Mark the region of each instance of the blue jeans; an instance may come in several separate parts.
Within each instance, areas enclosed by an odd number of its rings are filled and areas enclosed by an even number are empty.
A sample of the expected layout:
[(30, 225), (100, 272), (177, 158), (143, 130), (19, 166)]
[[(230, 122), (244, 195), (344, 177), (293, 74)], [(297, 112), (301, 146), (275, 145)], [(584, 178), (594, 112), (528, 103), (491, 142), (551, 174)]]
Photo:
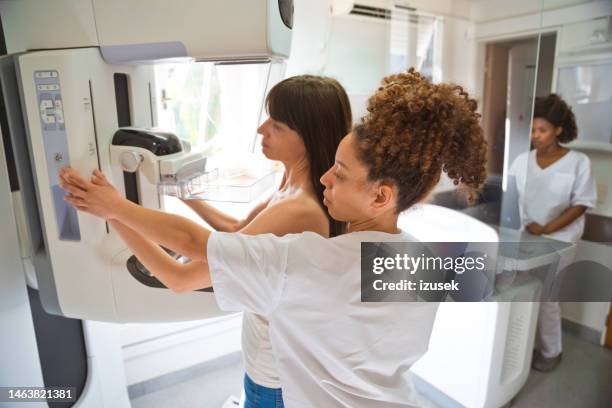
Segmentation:
[(284, 408), (281, 388), (270, 388), (259, 385), (252, 381), (245, 372), (244, 381), (245, 401), (244, 408)]

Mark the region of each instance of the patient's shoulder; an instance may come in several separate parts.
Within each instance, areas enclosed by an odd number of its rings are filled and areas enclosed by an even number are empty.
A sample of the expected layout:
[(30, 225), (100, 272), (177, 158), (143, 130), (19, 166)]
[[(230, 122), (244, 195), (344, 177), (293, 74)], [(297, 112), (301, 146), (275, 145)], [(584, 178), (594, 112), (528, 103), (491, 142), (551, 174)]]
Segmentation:
[(267, 208), (277, 211), (287, 212), (293, 215), (298, 215), (313, 218), (326, 218), (325, 212), (316, 199), (304, 193), (293, 196), (284, 198), (275, 202)]
[[(294, 222), (303, 226), (303, 231), (313, 231), (321, 233), (327, 231), (324, 235), (328, 235), (328, 220), (325, 211), (315, 198), (304, 193), (285, 198), (274, 203), (274, 205), (269, 207), (272, 211), (272, 207), (276, 207), (274, 211), (287, 217), (291, 217)], [(313, 228), (305, 228), (310, 226)]]
[(301, 233), (307, 231), (311, 231), (326, 237), (329, 235), (329, 224), (325, 212), (315, 199), (299, 194), (295, 194), (297, 195), (270, 202), (262, 212), (257, 215), (253, 221), (242, 230), (246, 233), (255, 234), (270, 232), (280, 236), (292, 233)]

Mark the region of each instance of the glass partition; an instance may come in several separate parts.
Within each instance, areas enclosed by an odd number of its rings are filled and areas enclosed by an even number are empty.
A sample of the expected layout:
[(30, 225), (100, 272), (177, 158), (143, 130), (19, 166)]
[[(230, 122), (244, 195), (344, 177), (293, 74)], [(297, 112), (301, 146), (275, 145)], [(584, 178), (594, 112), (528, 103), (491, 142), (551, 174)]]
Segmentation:
[[(612, 180), (612, 84), (612, 8), (608, 2), (569, 0), (564, 2), (568, 18), (556, 28), (557, 44), (554, 60), (551, 91), (558, 95), (571, 110), (575, 118), (575, 139), (561, 145), (569, 152), (558, 162), (554, 177), (551, 173), (551, 182), (560, 187), (564, 176), (561, 168), (573, 177), (575, 183), (570, 190), (570, 207), (586, 209), (585, 213), (563, 229), (552, 232), (552, 238), (570, 238), (575, 244), (575, 250), (571, 259), (559, 269), (560, 282), (570, 282), (576, 289), (585, 293), (584, 302), (565, 302), (560, 304), (561, 316), (584, 331), (592, 331), (595, 335), (589, 340), (596, 344), (612, 347), (612, 322), (609, 318), (610, 302), (593, 301), (597, 292), (610, 293), (610, 282), (599, 282), (598, 277), (610, 277), (612, 273)], [(543, 0), (544, 9), (554, 9), (558, 2), (553, 0)], [(566, 171), (569, 164), (576, 164), (573, 172)], [(573, 237), (563, 231), (574, 231)]]

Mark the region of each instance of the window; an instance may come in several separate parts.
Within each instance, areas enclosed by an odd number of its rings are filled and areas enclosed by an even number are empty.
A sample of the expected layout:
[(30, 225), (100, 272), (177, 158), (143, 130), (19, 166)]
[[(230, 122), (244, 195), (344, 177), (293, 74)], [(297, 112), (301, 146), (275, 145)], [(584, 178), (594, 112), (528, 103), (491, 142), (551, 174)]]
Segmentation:
[(183, 62), (157, 65), (155, 72), (157, 88), (160, 93), (157, 106), (158, 112), (159, 126), (175, 133), (194, 147), (206, 149), (212, 154), (218, 153), (229, 147), (243, 151), (253, 150), (255, 136), (262, 112), (264, 98), (267, 90), (272, 69), (270, 63), (218, 65), (210, 62)]
[[(271, 163), (264, 158), (260, 151), (256, 130), (265, 115), (264, 100), (268, 91), (284, 74), (284, 65), (277, 63), (227, 64), (217, 64), (210, 62), (181, 62), (161, 64), (155, 67), (156, 88), (158, 93), (157, 108), (159, 127), (171, 131), (183, 140), (189, 142), (193, 150), (203, 151), (207, 157), (207, 171), (220, 167), (239, 168), (252, 168), (270, 167)], [(166, 210), (186, 216), (196, 221), (201, 222), (196, 215), (176, 198), (164, 196), (164, 206)], [(231, 215), (239, 218), (244, 217), (255, 203), (239, 204), (233, 203), (215, 202), (215, 206)], [(264, 195), (255, 199), (257, 203)]]

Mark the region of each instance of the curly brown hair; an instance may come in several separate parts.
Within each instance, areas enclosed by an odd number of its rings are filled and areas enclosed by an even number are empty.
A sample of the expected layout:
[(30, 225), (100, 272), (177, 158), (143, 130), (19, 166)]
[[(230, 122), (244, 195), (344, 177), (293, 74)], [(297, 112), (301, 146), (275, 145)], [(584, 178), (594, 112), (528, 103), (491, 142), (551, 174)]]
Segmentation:
[(446, 172), (456, 185), (460, 185), (467, 194), (470, 202), (474, 201), (477, 193), (483, 186), (486, 176), (486, 156), (487, 146), (479, 121), (480, 115), (476, 113), (477, 102), (466, 93), (461, 86), (445, 83), (435, 84), (411, 68), (407, 72), (386, 76), (375, 94), (368, 101), (368, 113), (354, 129), (359, 159), (369, 167), (368, 181), (390, 180), (399, 190), (396, 206), (397, 214), (424, 199), (439, 180), (441, 171)]
[(558, 95), (553, 93), (544, 98), (540, 97), (536, 98), (533, 117), (536, 118), (542, 118), (546, 120), (556, 127), (562, 127), (562, 131), (557, 138), (560, 143), (567, 143), (577, 138), (577, 127), (574, 114), (572, 110), (565, 101), (561, 99)]

